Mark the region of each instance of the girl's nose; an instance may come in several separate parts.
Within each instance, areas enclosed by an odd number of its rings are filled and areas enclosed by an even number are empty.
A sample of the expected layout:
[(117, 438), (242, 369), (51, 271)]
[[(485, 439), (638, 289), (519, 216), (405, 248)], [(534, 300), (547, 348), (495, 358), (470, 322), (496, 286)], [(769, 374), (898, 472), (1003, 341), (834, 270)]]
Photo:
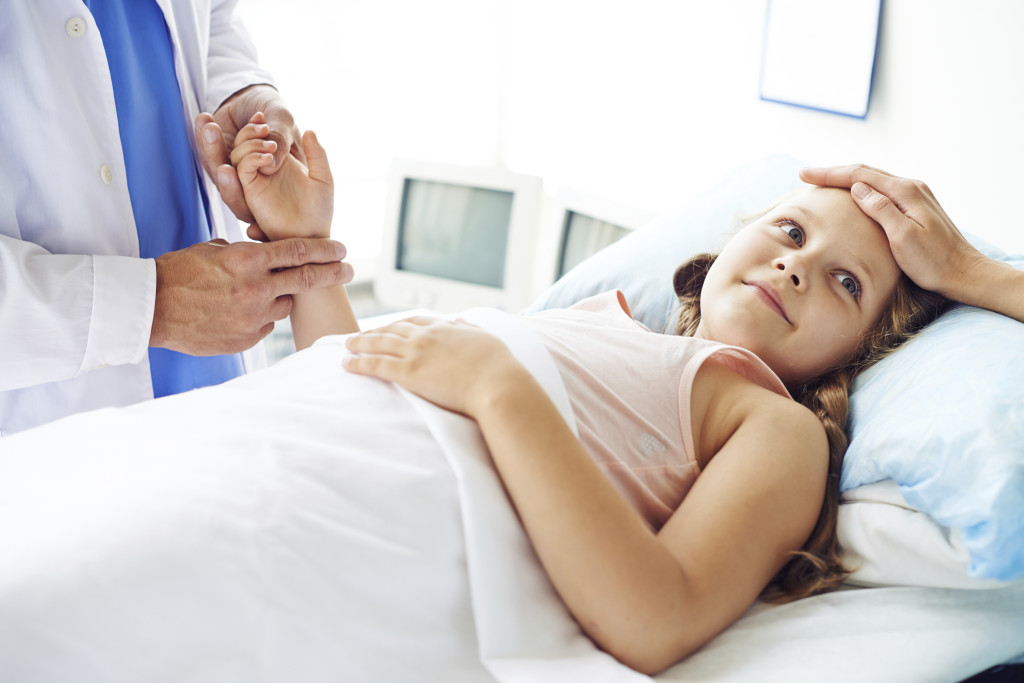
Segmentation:
[[(800, 280), (797, 274), (791, 271), (789, 275), (795, 287), (800, 285)], [(776, 264), (776, 268), (781, 271), (787, 271), (786, 264), (780, 261)]]

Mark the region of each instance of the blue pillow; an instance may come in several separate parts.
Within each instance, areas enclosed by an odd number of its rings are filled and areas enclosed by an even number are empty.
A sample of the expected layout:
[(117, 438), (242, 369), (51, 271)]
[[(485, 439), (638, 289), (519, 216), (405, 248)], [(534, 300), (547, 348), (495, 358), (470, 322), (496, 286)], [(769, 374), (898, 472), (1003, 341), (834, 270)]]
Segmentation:
[[(971, 556), (970, 573), (974, 577), (1010, 580), (1024, 577), (1024, 325), (1001, 316), (970, 307), (959, 307), (947, 313), (907, 345), (859, 377), (851, 394), (852, 438), (841, 481), (843, 490), (889, 478), (896, 480), (908, 502), (946, 526), (959, 528)], [(570, 305), (588, 296), (616, 288), (623, 290), (635, 318), (654, 331), (664, 331), (677, 305), (671, 279), (678, 264), (698, 251), (718, 251), (736, 227), (737, 216), (761, 210), (787, 192), (802, 185), (796, 176), (801, 164), (789, 156), (771, 156), (734, 171), (701, 196), (587, 259), (554, 284), (527, 312)], [(1016, 261), (994, 246), (972, 237), (972, 242), (986, 254), (1024, 268), (1024, 259)]]
[[(1004, 580), (1024, 579), (1024, 324), (982, 309), (960, 305), (938, 319), (898, 351), (857, 377), (851, 397), (851, 442), (844, 463), (841, 485), (843, 490), (886, 479), (896, 480), (907, 502), (948, 527), (958, 528), (970, 555), (969, 574), (976, 578)], [(1004, 256), (1000, 258), (1024, 270), (1024, 261)], [(997, 250), (978, 244), (985, 252), (998, 257)]]

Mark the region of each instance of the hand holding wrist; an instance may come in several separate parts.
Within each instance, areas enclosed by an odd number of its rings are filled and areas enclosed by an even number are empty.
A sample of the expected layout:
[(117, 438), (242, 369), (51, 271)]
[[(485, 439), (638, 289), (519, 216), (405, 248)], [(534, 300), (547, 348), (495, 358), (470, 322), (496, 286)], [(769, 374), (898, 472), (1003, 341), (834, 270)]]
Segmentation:
[(156, 260), (157, 287), (150, 341), (150, 346), (167, 348), (193, 355), (216, 355), (241, 351), (251, 347), (271, 331), (275, 322), (290, 314), (294, 295), (347, 282), (352, 278), (351, 266), (340, 261), (346, 255), (342, 244), (328, 240), (292, 239), (270, 244), (208, 242), (165, 254)]

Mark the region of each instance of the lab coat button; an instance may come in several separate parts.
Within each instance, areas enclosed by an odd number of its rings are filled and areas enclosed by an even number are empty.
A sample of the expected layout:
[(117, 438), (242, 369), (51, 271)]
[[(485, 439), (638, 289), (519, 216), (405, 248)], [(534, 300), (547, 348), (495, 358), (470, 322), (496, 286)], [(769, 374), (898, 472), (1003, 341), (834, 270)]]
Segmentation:
[(107, 164), (102, 164), (100, 168), (100, 176), (104, 184), (109, 185), (112, 181), (113, 176), (112, 172), (110, 168)]
[(85, 33), (87, 25), (83, 19), (78, 17), (73, 17), (66, 22), (65, 29), (67, 34), (71, 37), (76, 38), (81, 37)]

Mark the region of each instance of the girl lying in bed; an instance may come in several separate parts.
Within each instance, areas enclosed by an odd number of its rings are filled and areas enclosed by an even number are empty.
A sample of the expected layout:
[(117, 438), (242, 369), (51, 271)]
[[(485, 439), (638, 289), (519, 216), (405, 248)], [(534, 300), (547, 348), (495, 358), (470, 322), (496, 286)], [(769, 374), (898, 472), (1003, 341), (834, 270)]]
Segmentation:
[[(346, 337), (330, 337), (266, 370), (218, 386), (125, 408), (78, 415), (4, 440), (0, 468), (0, 662), (13, 680), (492, 680), (494, 660), (529, 677), (530, 662), (564, 681), (581, 654), (576, 630), (561, 610), (563, 603), (594, 642), (636, 670), (655, 672), (686, 656), (734, 621), (759, 596), (794, 598), (834, 588), (845, 574), (835, 549), (836, 496), (849, 379), (933, 316), (941, 302), (912, 286), (897, 268), (885, 236), (843, 189), (810, 189), (785, 200), (738, 233), (716, 260), (704, 255), (682, 265), (674, 281), (680, 297), (679, 336), (652, 333), (631, 320), (626, 303), (614, 292), (559, 310), (516, 319), (550, 364), (548, 374), (528, 370), (499, 338), (469, 324), (421, 318)], [(310, 133), (303, 140), (309, 171), (291, 158), (274, 177), (259, 175), (264, 129), (258, 119), (242, 133), (233, 156), (250, 206), (268, 237), (328, 235), (334, 194), (326, 155)], [(296, 297), (292, 319), (298, 347), (357, 328), (343, 288)], [(424, 405), (459, 427), (487, 483), (468, 492), (491, 500), (500, 513), (466, 504), (466, 475), (423, 412)], [(508, 639), (533, 633), (527, 665), (506, 659)], [(576, 678), (631, 681), (635, 675), (584, 643), (586, 653), (615, 668), (615, 675)], [(811, 181), (849, 184), (874, 171), (857, 168)], [(408, 398), (398, 384), (477, 423)], [(487, 563), (514, 576), (473, 573)], [(519, 516), (520, 527), (500, 490), (502, 483)]]
[[(837, 588), (847, 573), (838, 560), (836, 521), (849, 385), (856, 374), (888, 353), (941, 312), (946, 299), (918, 288), (897, 266), (884, 231), (860, 209), (848, 190), (818, 187), (791, 195), (737, 233), (719, 255), (700, 255), (679, 266), (674, 284), (681, 304), (677, 336), (654, 334), (631, 320), (627, 301), (614, 292), (587, 300), (568, 310), (537, 314), (526, 319), (557, 364), (580, 429), (576, 438), (538, 383), (498, 339), (469, 324), (419, 317), (348, 337), (345, 369), (396, 383), (434, 403), (476, 420), (511, 500), (545, 570), (579, 625), (600, 647), (637, 671), (656, 673), (689, 654), (737, 619), (760, 595), (789, 600)], [(240, 133), (232, 158), (259, 227), (268, 238), (329, 235), (332, 212), (332, 183), (326, 155), (311, 133), (304, 138), (309, 174), (294, 159), (275, 176), (258, 173), (270, 157), (260, 148), (267, 130), (258, 117)], [(292, 323), (298, 349), (325, 335), (358, 331), (342, 286), (296, 295)]]

